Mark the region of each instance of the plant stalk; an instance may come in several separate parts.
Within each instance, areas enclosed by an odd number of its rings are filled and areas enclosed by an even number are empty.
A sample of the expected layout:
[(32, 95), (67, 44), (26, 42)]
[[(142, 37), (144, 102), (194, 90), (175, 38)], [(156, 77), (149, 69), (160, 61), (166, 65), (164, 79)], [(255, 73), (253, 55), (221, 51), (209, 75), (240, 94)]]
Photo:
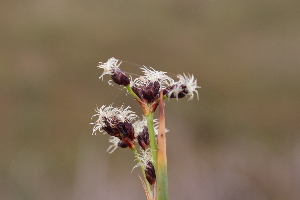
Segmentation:
[(160, 92), (160, 99), (159, 120), (158, 141), (158, 151), (157, 168), (155, 168), (156, 172), (156, 196), (157, 200), (168, 200), (168, 184), (167, 163), (166, 144), (165, 123), (164, 103), (164, 99), (162, 89)]
[(126, 86), (125, 87), (130, 94), (136, 99), (140, 101), (141, 99), (135, 94), (130, 86), (130, 84), (129, 84)]
[(153, 117), (154, 113), (150, 113), (147, 117), (146, 115), (147, 123), (148, 131), (150, 142), (151, 149), (153, 161), (153, 165), (156, 171), (157, 163), (157, 144), (155, 134), (154, 128)]

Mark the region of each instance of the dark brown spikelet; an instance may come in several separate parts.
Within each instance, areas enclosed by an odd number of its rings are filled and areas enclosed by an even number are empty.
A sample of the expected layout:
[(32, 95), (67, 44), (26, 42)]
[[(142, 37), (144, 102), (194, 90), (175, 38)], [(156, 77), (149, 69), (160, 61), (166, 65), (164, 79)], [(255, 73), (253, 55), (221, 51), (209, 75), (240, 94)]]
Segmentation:
[(119, 140), (118, 146), (122, 148), (125, 148), (129, 146), (125, 143), (127, 142), (125, 142), (121, 140), (120, 142)]
[(121, 121), (116, 117), (109, 118), (103, 117), (103, 121), (105, 124), (106, 125), (101, 128), (109, 134), (109, 135), (114, 136), (120, 139), (121, 140), (126, 137), (127, 138), (131, 141), (131, 143), (133, 142), (135, 138), (134, 133), (134, 129), (131, 123), (127, 120), (126, 120), (123, 122)]
[(141, 99), (143, 99), (143, 94), (142, 90), (135, 86), (132, 86), (132, 89), (135, 94)]
[(187, 86), (181, 85), (181, 87), (182, 91), (178, 93), (178, 96), (176, 96), (172, 93), (173, 94), (169, 95), (169, 91), (170, 91), (176, 87), (176, 85), (171, 85), (173, 86), (170, 86), (164, 89), (163, 94), (170, 98), (182, 98), (186, 96), (187, 93), (188, 95), (188, 91), (186, 87)]
[(156, 180), (156, 176), (154, 167), (150, 161), (149, 162), (148, 160), (147, 165), (145, 170), (146, 178), (151, 185), (153, 185), (154, 184)]
[(126, 76), (125, 72), (119, 69), (112, 75), (111, 76), (112, 80), (119, 85), (123, 85), (126, 86), (130, 84), (130, 79)]
[(126, 138), (127, 137), (131, 140), (133, 141), (135, 139), (134, 134), (134, 129), (132, 125), (129, 121), (125, 120), (125, 122), (123, 124), (123, 129), (126, 134)]
[(132, 86), (132, 89), (137, 96), (144, 101), (148, 103), (152, 103), (158, 99), (159, 93), (160, 85), (158, 81), (152, 82), (150, 81), (146, 84), (145, 84), (139, 88), (135, 86)]
[(141, 147), (145, 150), (147, 149), (150, 144), (149, 136), (148, 132), (148, 128), (145, 126), (144, 125), (143, 131), (139, 133), (139, 135), (137, 137), (138, 142)]
[(121, 132), (119, 128), (117, 126), (119, 122), (119, 120), (115, 118), (108, 118), (104, 117), (103, 120), (106, 126), (104, 126), (101, 128), (109, 134), (109, 135), (117, 137), (121, 139), (121, 135), (120, 137)]
[(147, 86), (145, 87), (143, 97), (144, 95), (144, 97), (147, 101), (149, 103), (154, 102), (158, 96), (159, 91), (160, 87), (160, 85), (158, 81), (154, 81), (156, 82), (149, 82)]

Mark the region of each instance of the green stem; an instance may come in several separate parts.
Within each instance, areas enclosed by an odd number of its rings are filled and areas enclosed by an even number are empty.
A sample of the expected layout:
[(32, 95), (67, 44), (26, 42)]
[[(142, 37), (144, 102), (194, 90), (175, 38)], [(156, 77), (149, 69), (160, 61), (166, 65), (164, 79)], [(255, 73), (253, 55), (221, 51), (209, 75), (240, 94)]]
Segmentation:
[(138, 100), (141, 100), (133, 91), (131, 87), (130, 88), (130, 84), (126, 86), (125, 87), (132, 96)]
[(151, 194), (151, 190), (150, 185), (146, 178), (145, 170), (143, 166), (143, 164), (140, 158), (139, 159), (139, 155), (135, 147), (131, 149), (133, 150), (131, 151), (133, 151), (138, 162), (141, 164), (140, 167), (142, 171), (146, 185), (147, 189), (149, 194)]
[(164, 105), (163, 94), (161, 90), (160, 95), (160, 99), (159, 120), (158, 141), (158, 155), (156, 173), (156, 178), (157, 176), (156, 183), (156, 196), (157, 200), (168, 200), (168, 184), (167, 163), (167, 158), (166, 145), (165, 124), (165, 120)]
[(154, 163), (153, 161), (153, 165), (156, 171), (157, 163), (157, 145), (155, 133), (154, 128), (153, 117), (154, 113), (152, 113), (147, 116), (146, 115), (147, 122), (148, 132), (150, 140), (150, 144), (151, 148), (152, 156)]

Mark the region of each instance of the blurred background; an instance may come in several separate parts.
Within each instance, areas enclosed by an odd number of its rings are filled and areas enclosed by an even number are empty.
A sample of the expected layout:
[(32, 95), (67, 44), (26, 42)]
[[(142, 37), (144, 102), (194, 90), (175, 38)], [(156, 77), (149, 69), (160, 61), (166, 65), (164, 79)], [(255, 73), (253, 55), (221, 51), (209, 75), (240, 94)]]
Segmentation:
[[(300, 199), (300, 66), (300, 1), (291, 0), (279, 1), (263, 0), (241, 1), (232, 0), (168, 1), (97, 1), (39, 0), (19, 1), (1, 1), (0, 14), (0, 109), (2, 118), (0, 128), (0, 199), (10, 200), (95, 199), (146, 199), (139, 177), (140, 169), (131, 170), (135, 164), (134, 157), (129, 149), (118, 149), (111, 155), (106, 152), (109, 144), (107, 135), (92, 135), (91, 117), (95, 112), (95, 108), (112, 103), (116, 106), (129, 105), (141, 115), (140, 109), (135, 101), (116, 85), (112, 87), (107, 84), (108, 76), (102, 81), (98, 79), (103, 70), (97, 69), (98, 62), (105, 62), (111, 57), (164, 71), (173, 76), (183, 72), (193, 74), (198, 80), (200, 101), (183, 99), (166, 101), (166, 126), (170, 130), (167, 134), (170, 199), (199, 200), (237, 200)], [(137, 65), (122, 62), (121, 68), (126, 71), (141, 74)]]

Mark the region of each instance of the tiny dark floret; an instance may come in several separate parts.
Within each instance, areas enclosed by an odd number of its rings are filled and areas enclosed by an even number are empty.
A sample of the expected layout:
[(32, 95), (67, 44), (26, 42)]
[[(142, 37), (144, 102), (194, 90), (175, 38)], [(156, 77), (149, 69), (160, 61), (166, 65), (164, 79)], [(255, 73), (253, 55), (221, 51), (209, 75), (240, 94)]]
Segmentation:
[(155, 171), (153, 164), (149, 161), (148, 160), (147, 165), (145, 170), (146, 178), (151, 185), (153, 185), (154, 184), (156, 180), (156, 176)]

